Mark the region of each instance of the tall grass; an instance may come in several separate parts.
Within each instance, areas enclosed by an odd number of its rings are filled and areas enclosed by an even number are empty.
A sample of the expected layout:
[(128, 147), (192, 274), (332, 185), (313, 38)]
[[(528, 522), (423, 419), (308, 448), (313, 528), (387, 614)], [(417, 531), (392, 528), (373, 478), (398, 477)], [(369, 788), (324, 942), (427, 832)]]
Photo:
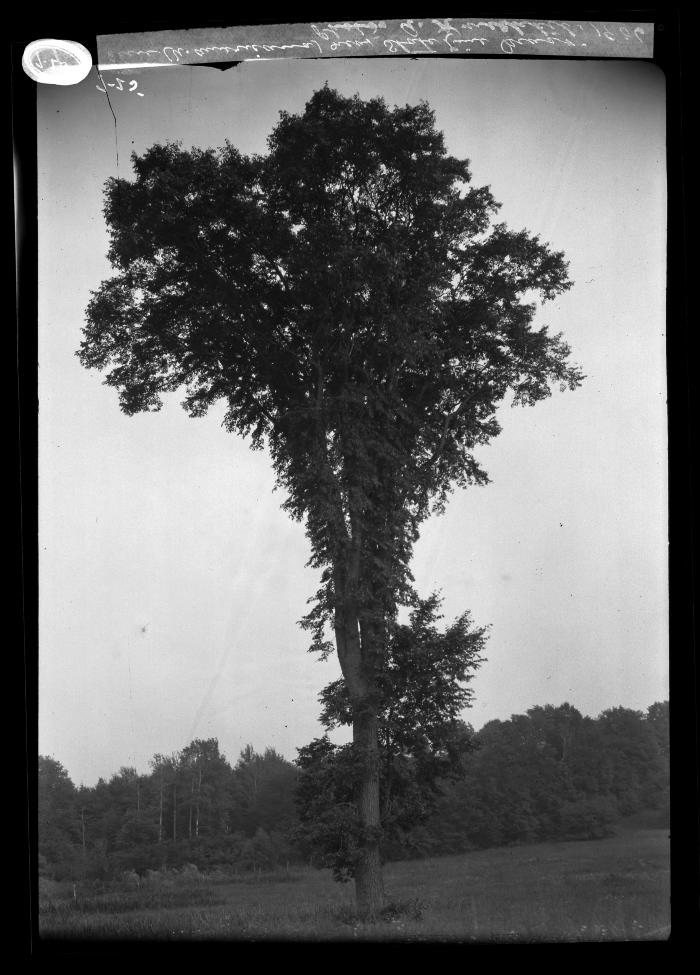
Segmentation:
[(355, 917), (352, 886), (335, 884), (327, 873), (306, 869), (254, 877), (191, 873), (151, 875), (136, 887), (133, 879), (98, 890), (62, 885), (43, 885), (40, 906), (40, 933), (45, 938), (132, 940), (244, 940), (248, 939), (530, 942), (664, 940), (669, 930), (668, 836), (664, 831), (635, 829), (608, 839), (585, 842), (551, 843), (481, 851), (463, 855), (389, 864), (385, 867), (385, 884), (391, 901), (381, 919), (370, 926)]

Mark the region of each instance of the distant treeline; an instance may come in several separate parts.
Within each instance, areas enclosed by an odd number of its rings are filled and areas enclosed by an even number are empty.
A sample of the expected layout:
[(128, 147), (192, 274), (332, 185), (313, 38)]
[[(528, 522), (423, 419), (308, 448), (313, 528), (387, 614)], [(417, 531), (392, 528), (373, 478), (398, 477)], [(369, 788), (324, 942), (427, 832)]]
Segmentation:
[[(42, 755), (39, 760), (38, 827), (40, 873), (58, 879), (108, 879), (129, 870), (141, 875), (148, 870), (196, 865), (199, 869), (268, 870), (291, 863), (315, 861), (298, 826), (296, 791), (301, 770), (269, 747), (262, 754), (247, 745), (232, 768), (215, 739), (197, 740), (175, 755), (154, 755), (148, 775), (124, 766), (107, 781), (101, 778), (94, 787), (76, 787), (59, 761)], [(456, 853), (478, 848), (561, 838), (593, 838), (607, 835), (618, 818), (646, 809), (658, 810), (660, 826), (668, 821), (669, 783), (668, 702), (652, 704), (645, 713), (619, 707), (605, 711), (596, 719), (585, 717), (571, 705), (535, 707), (506, 721), (493, 720), (477, 732), (466, 726), (475, 747), (463, 759), (463, 772), (457, 780), (442, 785), (436, 808), (427, 821), (393, 838), (383, 851), (387, 859)]]

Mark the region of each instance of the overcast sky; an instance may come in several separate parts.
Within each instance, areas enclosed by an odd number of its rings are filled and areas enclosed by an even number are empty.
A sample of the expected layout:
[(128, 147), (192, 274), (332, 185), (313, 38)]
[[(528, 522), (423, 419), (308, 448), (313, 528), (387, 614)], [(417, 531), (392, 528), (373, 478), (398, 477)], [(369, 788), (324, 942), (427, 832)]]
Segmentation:
[(160, 413), (125, 417), (99, 373), (82, 369), (76, 357), (89, 292), (110, 274), (101, 193), (107, 176), (131, 177), (129, 155), (165, 139), (208, 148), (230, 141), (244, 152), (261, 152), (282, 108), (296, 113), (325, 80), (344, 94), (383, 95), (390, 105), (428, 99), (451, 154), (471, 159), (474, 186), (489, 184), (510, 229), (526, 228), (566, 254), (575, 286), (537, 315), (554, 333), (562, 330), (587, 378), (582, 387), (528, 408), (501, 410), (502, 434), (479, 453), (493, 483), (454, 494), (445, 515), (425, 523), (412, 566), (420, 594), (442, 589), (447, 621), (468, 608), (479, 625), (492, 624), (485, 663), (474, 682), (475, 706), (463, 716), (476, 727), (537, 705), (569, 702), (588, 715), (619, 705), (642, 710), (667, 696), (667, 545), (665, 331), (665, 92), (662, 72), (646, 63), (376, 58), (253, 62), (228, 71), (183, 67), (124, 73), (124, 91), (109, 89), (117, 127), (95, 72), (74, 88), (38, 85), (40, 500), (40, 752), (62, 761), (75, 783), (93, 784), (127, 764), (145, 772), (152, 754), (174, 752), (196, 737), (215, 737), (232, 763), (245, 743), (275, 747), (289, 758), (319, 732), (317, 694), (340, 671), (334, 658), (323, 664), (306, 652), (307, 635), (296, 626), (318, 584), (303, 529), (282, 511), (268, 457), (222, 429), (222, 407), (190, 420), (173, 393)]

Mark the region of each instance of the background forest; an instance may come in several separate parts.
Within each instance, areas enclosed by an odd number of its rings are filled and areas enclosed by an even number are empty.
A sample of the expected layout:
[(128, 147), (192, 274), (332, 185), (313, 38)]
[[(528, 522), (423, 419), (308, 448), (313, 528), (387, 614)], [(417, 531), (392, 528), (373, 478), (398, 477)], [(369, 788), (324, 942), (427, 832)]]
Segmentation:
[[(150, 870), (177, 869), (193, 865), (200, 870), (268, 871), (302, 862), (324, 866), (312, 831), (303, 825), (310, 770), (287, 760), (270, 747), (259, 753), (249, 744), (232, 767), (215, 739), (195, 740), (173, 755), (154, 755), (147, 775), (127, 766), (92, 787), (75, 786), (64, 767), (54, 757), (39, 757), (38, 798), (39, 875), (56, 880), (106, 880), (132, 872), (138, 877)], [(537, 706), (506, 721), (492, 720), (476, 733), (469, 725), (462, 726), (471, 743), (455, 779), (439, 783), (425, 816), (408, 829), (390, 831), (382, 851), (385, 860), (399, 860), (544, 840), (599, 838), (613, 833), (616, 820), (643, 810), (657, 810), (659, 827), (669, 824), (668, 702), (659, 702), (642, 712), (619, 707), (602, 712), (596, 719), (584, 716), (571, 704)]]

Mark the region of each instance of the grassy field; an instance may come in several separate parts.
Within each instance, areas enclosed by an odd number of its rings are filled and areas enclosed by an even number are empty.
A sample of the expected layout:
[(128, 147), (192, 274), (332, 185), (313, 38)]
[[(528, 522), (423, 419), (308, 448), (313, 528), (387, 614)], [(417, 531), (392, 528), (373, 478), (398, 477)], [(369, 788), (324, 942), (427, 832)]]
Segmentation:
[(385, 884), (390, 905), (381, 921), (373, 925), (359, 923), (353, 913), (353, 886), (335, 884), (328, 873), (302, 868), (276, 874), (237, 877), (220, 874), (157, 874), (136, 884), (136, 879), (112, 884), (97, 892), (92, 886), (40, 882), (39, 928), (42, 939), (117, 940), (251, 940), (280, 939), (311, 941), (344, 940), (518, 942), (665, 940), (670, 932), (668, 831), (628, 825), (613, 837), (596, 841), (547, 843), (474, 852), (468, 854), (388, 864), (385, 869)]

